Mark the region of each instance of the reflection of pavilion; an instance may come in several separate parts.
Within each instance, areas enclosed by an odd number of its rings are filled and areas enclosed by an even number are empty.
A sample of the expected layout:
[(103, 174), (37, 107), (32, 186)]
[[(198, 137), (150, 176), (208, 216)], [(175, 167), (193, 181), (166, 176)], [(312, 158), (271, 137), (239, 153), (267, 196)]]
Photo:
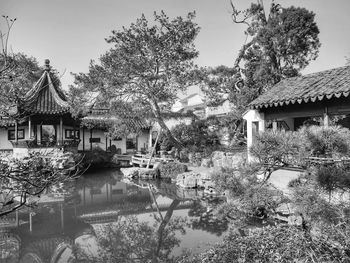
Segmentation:
[[(118, 173), (105, 171), (104, 175), (87, 175), (78, 179), (77, 186), (67, 198), (42, 197), (35, 211), (35, 215), (31, 214), (32, 211), (21, 211), (19, 215), (20, 227), (10, 230), (9, 234), (14, 235), (22, 250), (16, 251), (16, 242), (2, 244), (0, 239), (0, 254), (7, 254), (11, 243), (13, 253), (24, 262), (67, 262), (72, 255), (73, 244), (81, 244), (87, 240), (93, 244), (93, 248), (97, 249), (94, 227), (119, 220), (121, 216), (145, 214), (160, 211), (166, 220), (168, 213), (169, 219), (174, 211), (188, 209), (193, 209), (199, 205), (202, 193), (198, 192), (196, 198), (190, 198), (182, 193), (182, 197), (177, 196), (177, 188), (173, 185), (164, 183), (144, 184), (140, 188), (137, 181), (133, 184), (118, 181)], [(202, 212), (199, 206), (195, 211)], [(199, 224), (201, 229), (203, 224)]]

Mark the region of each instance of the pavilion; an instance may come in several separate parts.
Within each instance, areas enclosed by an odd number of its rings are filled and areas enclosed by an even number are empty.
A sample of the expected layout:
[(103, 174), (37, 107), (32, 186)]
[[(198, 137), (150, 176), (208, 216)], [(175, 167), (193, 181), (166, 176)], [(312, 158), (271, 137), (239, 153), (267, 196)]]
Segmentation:
[(67, 97), (60, 87), (59, 79), (51, 72), (50, 61), (45, 59), (45, 66), (42, 74), (40, 78), (28, 92), (14, 105), (6, 116), (0, 116), (0, 151), (13, 151), (13, 157), (23, 157), (34, 151), (42, 151), (46, 153), (61, 151), (91, 151), (98, 148), (99, 150), (110, 151), (113, 147), (117, 152), (121, 154), (147, 150), (149, 146), (151, 127), (146, 121), (135, 118), (130, 118), (130, 121), (124, 119), (124, 124), (132, 126), (137, 126), (141, 134), (131, 134), (123, 138), (110, 138), (107, 132), (108, 126), (118, 121), (118, 116), (111, 116), (108, 109), (90, 109), (88, 116), (80, 116), (74, 118), (70, 112), (70, 108)]
[(317, 122), (326, 126), (330, 124), (330, 119), (334, 116), (343, 116), (338, 123), (339, 124), (350, 129), (350, 66), (345, 66), (311, 74), (285, 79), (278, 83), (269, 90), (250, 103), (249, 108), (242, 116), (247, 122), (247, 136), (248, 158), (249, 160), (249, 148), (253, 145), (256, 134), (263, 131), (267, 128), (278, 129), (282, 129), (294, 131), (309, 121)]

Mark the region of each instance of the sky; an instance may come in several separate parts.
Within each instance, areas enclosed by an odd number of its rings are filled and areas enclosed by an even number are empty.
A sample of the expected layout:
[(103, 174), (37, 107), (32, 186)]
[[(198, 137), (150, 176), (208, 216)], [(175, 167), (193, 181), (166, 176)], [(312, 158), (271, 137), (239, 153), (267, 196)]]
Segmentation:
[[(220, 65), (232, 66), (236, 56), (244, 41), (244, 25), (238, 25), (233, 23), (230, 16), (230, 0), (67, 0), (0, 0), (0, 15), (6, 15), (17, 19), (11, 33), (9, 42), (11, 49), (15, 52), (22, 52), (36, 58), (41, 66), (46, 58), (50, 59), (52, 66), (62, 74), (62, 85), (65, 90), (74, 81), (70, 73), (87, 72), (90, 60), (98, 60), (99, 56), (112, 47), (105, 42), (105, 38), (111, 35), (111, 31), (121, 29), (122, 26), (128, 26), (143, 14), (149, 19), (153, 19), (153, 12), (163, 10), (171, 17), (184, 16), (189, 12), (196, 11), (196, 16), (195, 22), (202, 28), (195, 42), (200, 55), (196, 61), (199, 66), (207, 66), (214, 67)], [(305, 74), (342, 66), (350, 55), (350, 0), (275, 0), (284, 7), (293, 5), (307, 8), (316, 14), (316, 21), (319, 27), (321, 45), (319, 57), (308, 66), (302, 73)], [(249, 7), (251, 0), (232, 0), (239, 10)], [(0, 21), (0, 28), (4, 30), (4, 21)], [(265, 5), (269, 4), (272, 0), (264, 0)], [(188, 93), (198, 91), (194, 89)]]

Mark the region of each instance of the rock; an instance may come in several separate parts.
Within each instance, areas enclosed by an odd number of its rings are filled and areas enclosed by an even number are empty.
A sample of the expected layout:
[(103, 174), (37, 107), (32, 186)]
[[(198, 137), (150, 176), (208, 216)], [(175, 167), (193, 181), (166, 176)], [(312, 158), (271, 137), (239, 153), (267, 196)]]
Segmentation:
[(178, 187), (177, 186), (176, 195), (182, 199), (188, 199), (195, 200), (200, 199), (200, 195), (199, 197), (197, 189), (186, 189)]
[(201, 166), (204, 167), (212, 167), (213, 164), (211, 158), (203, 158), (201, 162)]
[(298, 215), (292, 215), (288, 217), (288, 224), (290, 225), (297, 226), (301, 226), (303, 224), (303, 220), (302, 216)]
[(139, 175), (139, 169), (141, 168), (137, 167), (131, 167), (129, 168), (121, 168), (120, 170), (123, 174), (125, 177), (132, 178), (137, 178)]
[(184, 188), (196, 188), (198, 185), (198, 181), (200, 177), (201, 176), (197, 173), (193, 172), (186, 172), (178, 175), (176, 179), (176, 185), (177, 185)]
[(139, 168), (138, 173), (139, 177), (143, 179), (153, 179), (157, 178), (157, 173), (155, 169)]

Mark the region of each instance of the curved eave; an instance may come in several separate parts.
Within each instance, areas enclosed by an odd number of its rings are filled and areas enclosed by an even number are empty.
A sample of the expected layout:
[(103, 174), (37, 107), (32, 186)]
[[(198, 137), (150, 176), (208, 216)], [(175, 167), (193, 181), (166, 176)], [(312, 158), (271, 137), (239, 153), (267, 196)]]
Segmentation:
[(285, 106), (289, 105), (313, 102), (327, 100), (334, 98), (347, 97), (349, 96), (350, 92), (350, 91), (343, 91), (345, 92), (340, 92), (336, 93), (319, 95), (313, 97), (299, 98), (295, 98), (287, 100), (279, 101), (274, 101), (267, 103), (252, 104), (251, 107), (254, 109), (260, 109), (272, 107)]

